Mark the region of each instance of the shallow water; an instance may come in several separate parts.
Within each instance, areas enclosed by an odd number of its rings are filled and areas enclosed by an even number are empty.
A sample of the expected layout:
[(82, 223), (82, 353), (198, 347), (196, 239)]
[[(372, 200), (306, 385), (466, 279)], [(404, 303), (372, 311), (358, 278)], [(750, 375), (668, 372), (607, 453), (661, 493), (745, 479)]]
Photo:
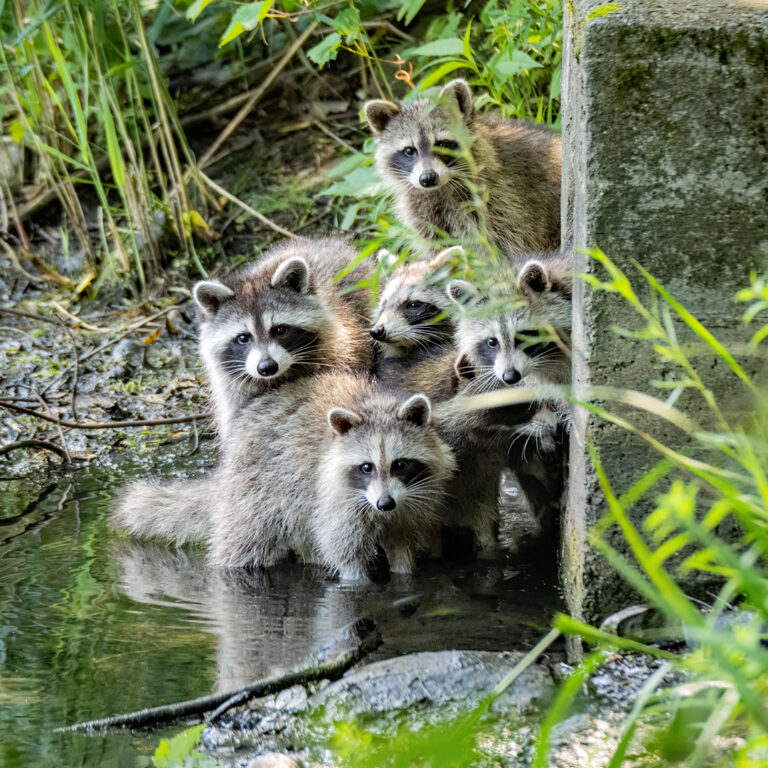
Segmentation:
[[(146, 472), (143, 466), (127, 463), (110, 467), (96, 466), (53, 480), (0, 481), (0, 766), (147, 766), (161, 736), (154, 734), (112, 733), (104, 737), (53, 733), (58, 726), (233, 688), (269, 673), (285, 670), (301, 661), (310, 649), (329, 640), (340, 627), (363, 615), (375, 618), (385, 640), (376, 657), (437, 648), (496, 649), (530, 647), (551, 624), (552, 613), (561, 606), (550, 575), (502, 558), (454, 565), (426, 562), (413, 579), (395, 578), (385, 585), (353, 587), (329, 581), (318, 571), (289, 563), (265, 573), (228, 577), (204, 568), (201, 553), (138, 543), (109, 533), (106, 521), (110, 501), (129, 475)], [(201, 458), (165, 460), (164, 471), (196, 471), (211, 458), (205, 454)]]

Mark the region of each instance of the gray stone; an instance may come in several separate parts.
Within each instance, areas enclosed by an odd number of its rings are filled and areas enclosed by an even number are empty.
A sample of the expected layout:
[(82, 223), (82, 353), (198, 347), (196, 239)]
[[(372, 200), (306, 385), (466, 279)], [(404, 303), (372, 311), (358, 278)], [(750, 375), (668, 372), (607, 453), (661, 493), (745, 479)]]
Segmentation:
[[(419, 705), (441, 706), (447, 704), (456, 704), (468, 708), (474, 706), (494, 688), (518, 663), (524, 654), (507, 652), (462, 651), (452, 650), (411, 654), (373, 663), (348, 673), (341, 679), (329, 685), (310, 699), (310, 706), (330, 707), (347, 715), (381, 713), (407, 709)], [(494, 710), (521, 713), (538, 703), (548, 701), (554, 689), (550, 672), (542, 666), (532, 665), (519, 677), (495, 703)]]
[[(742, 309), (732, 301), (737, 290), (747, 285), (751, 268), (765, 268), (768, 255), (768, 10), (764, 4), (715, 0), (623, 0), (614, 11), (599, 0), (572, 0), (566, 7), (563, 89), (564, 179), (564, 243), (588, 247), (599, 246), (647, 297), (635, 260), (659, 280), (723, 342), (735, 349), (750, 337), (739, 322)], [(600, 488), (585, 451), (586, 440), (593, 440), (612, 486), (619, 494), (643, 475), (660, 457), (621, 428), (588, 418), (579, 412), (572, 431), (569, 500), (564, 519), (564, 588), (571, 615), (594, 621), (638, 599), (587, 543), (586, 532), (606, 511)], [(651, 391), (650, 381), (672, 377), (677, 371), (654, 355), (649, 342), (618, 337), (614, 325), (636, 330), (643, 326), (616, 294), (589, 292), (581, 282), (575, 292), (574, 385), (578, 397), (591, 383)], [(751, 404), (744, 387), (726, 367), (701, 354), (696, 358), (709, 386), (732, 415), (745, 412)], [(611, 405), (610, 409), (674, 446), (682, 444), (682, 434), (649, 415)], [(686, 391), (676, 405), (709, 427), (712, 421), (701, 401)], [(633, 521), (639, 525), (654, 501), (650, 498), (632, 508)], [(606, 277), (599, 266), (580, 256), (578, 269)], [(748, 358), (740, 361), (755, 375), (766, 367)], [(693, 340), (679, 321), (675, 326), (683, 343)], [(609, 541), (621, 551), (628, 549), (618, 534)], [(655, 391), (664, 400), (669, 390)]]

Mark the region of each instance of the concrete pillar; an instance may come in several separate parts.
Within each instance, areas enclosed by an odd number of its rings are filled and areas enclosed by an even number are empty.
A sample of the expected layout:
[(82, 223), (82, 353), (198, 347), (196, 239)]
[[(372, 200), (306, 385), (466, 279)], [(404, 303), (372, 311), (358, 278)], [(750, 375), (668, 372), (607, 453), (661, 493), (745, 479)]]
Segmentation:
[[(607, 4), (594, 0), (570, 0), (566, 5), (563, 87), (564, 189), (564, 243), (599, 247), (642, 288), (642, 280), (632, 261), (642, 264), (726, 344), (747, 339), (733, 294), (748, 283), (750, 268), (768, 267), (768, 1), (729, 2), (710, 0), (628, 0)], [(605, 511), (602, 494), (585, 450), (585, 440), (593, 440), (616, 492), (623, 492), (659, 459), (657, 454), (619, 428), (578, 413), (572, 434), (569, 499), (564, 519), (563, 581), (570, 613), (594, 621), (638, 599), (588, 544), (586, 531)], [(661, 364), (647, 343), (618, 337), (611, 326), (639, 328), (637, 319), (615, 294), (592, 293), (581, 283), (575, 295), (574, 377), (577, 394), (592, 382), (653, 392), (650, 381), (672, 373), (672, 367)], [(707, 371), (707, 381), (725, 404), (747, 406), (733, 395), (742, 391), (735, 378), (710, 358), (696, 358)], [(680, 435), (634, 410), (619, 412), (668, 441), (680, 443)], [(697, 401), (686, 394), (677, 405), (698, 417), (703, 416)], [(632, 511), (639, 523), (655, 501), (652, 494)], [(580, 271), (601, 271), (582, 257)], [(745, 364), (755, 372), (760, 368), (753, 358)], [(612, 542), (626, 550), (617, 534)], [(678, 326), (683, 341), (686, 329)], [(655, 390), (662, 399), (669, 393)]]

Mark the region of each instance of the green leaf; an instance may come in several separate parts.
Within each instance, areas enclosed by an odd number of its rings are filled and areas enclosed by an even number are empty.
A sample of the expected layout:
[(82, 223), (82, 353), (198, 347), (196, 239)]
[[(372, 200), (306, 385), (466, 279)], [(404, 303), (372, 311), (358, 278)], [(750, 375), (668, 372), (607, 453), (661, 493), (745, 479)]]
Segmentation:
[(372, 195), (378, 191), (379, 181), (375, 168), (371, 166), (356, 169), (347, 174), (345, 178), (335, 182), (325, 191), (325, 194), (343, 196), (355, 197), (357, 198)]
[(188, 9), (186, 13), (187, 20), (193, 21), (197, 19), (197, 18), (204, 9), (214, 1), (212, 0), (196, 0)]
[(587, 16), (587, 20), (604, 17), (620, 10), (621, 6), (619, 2), (605, 4), (591, 11)]
[(415, 48), (410, 51), (410, 55), (427, 56), (462, 56), (464, 53), (464, 45), (463, 41), (457, 38), (448, 38), (434, 41)]
[(199, 741), (204, 724), (186, 729), (169, 740), (163, 739), (158, 746), (152, 759), (153, 765), (157, 768), (172, 768), (177, 765), (183, 764), (184, 760), (192, 754)]
[(405, 24), (406, 26), (410, 24), (424, 4), (425, 0), (405, 0), (401, 3), (397, 18), (398, 21), (405, 20)]
[(518, 74), (526, 70), (537, 68), (541, 68), (542, 65), (537, 62), (527, 54), (522, 51), (516, 50), (512, 52), (509, 60), (497, 62), (495, 66), (495, 70), (500, 73), (506, 75), (511, 75)]
[(330, 34), (322, 41), (307, 51), (307, 56), (321, 68), (326, 63), (336, 58), (341, 41), (341, 36), (335, 32)]
[(264, 0), (261, 2), (256, 2), (240, 7), (233, 17), (229, 26), (220, 40), (219, 46), (221, 47), (235, 39), (245, 31), (249, 31), (255, 29), (266, 17), (274, 1), (275, 0)]
[(343, 9), (334, 19), (327, 19), (331, 26), (341, 35), (348, 39), (356, 37), (359, 33), (361, 28), (361, 21), (359, 11), (353, 7)]
[(23, 140), (25, 133), (25, 127), (22, 123), (18, 121), (13, 121), (10, 126), (10, 134), (11, 138), (14, 142), (19, 143)]
[(468, 66), (466, 62), (458, 61), (448, 61), (419, 82), (418, 90), (421, 91), (425, 90), (443, 78), (447, 74), (455, 70)]
[(560, 65), (553, 71), (550, 87), (550, 98), (553, 99), (558, 98), (561, 94), (561, 86), (562, 66)]

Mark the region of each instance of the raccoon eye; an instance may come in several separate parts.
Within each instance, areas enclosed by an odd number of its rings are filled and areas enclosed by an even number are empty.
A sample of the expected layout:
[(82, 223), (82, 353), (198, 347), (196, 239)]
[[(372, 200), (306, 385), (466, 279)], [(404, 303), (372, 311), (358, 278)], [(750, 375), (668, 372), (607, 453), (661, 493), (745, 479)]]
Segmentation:
[(246, 333), (240, 333), (236, 338), (236, 343), (243, 345), (249, 342), (251, 338), (250, 334)]
[(394, 461), (392, 465), (392, 469), (396, 472), (401, 472), (407, 468), (408, 462), (403, 459), (399, 459)]
[(287, 332), (288, 328), (284, 325), (279, 325), (275, 327), (274, 326), (273, 331), (274, 335), (279, 336), (284, 336)]
[(360, 465), (360, 470), (365, 474), (370, 474), (372, 473), (374, 469), (374, 465), (371, 463), (367, 462)]
[(498, 345), (498, 339), (495, 337), (491, 337), (486, 340), (487, 345), (491, 348), (496, 348)]
[(409, 309), (418, 309), (422, 307), (423, 306), (423, 302), (417, 301), (408, 301), (406, 304), (406, 308)]
[(445, 140), (443, 141), (439, 141), (435, 143), (434, 147), (438, 149), (444, 150), (450, 152), (455, 152), (459, 150), (459, 145), (457, 142), (449, 140)]
[(416, 155), (417, 154), (417, 150), (413, 147), (412, 146), (408, 146), (403, 149), (402, 152), (406, 157), (412, 157)]

